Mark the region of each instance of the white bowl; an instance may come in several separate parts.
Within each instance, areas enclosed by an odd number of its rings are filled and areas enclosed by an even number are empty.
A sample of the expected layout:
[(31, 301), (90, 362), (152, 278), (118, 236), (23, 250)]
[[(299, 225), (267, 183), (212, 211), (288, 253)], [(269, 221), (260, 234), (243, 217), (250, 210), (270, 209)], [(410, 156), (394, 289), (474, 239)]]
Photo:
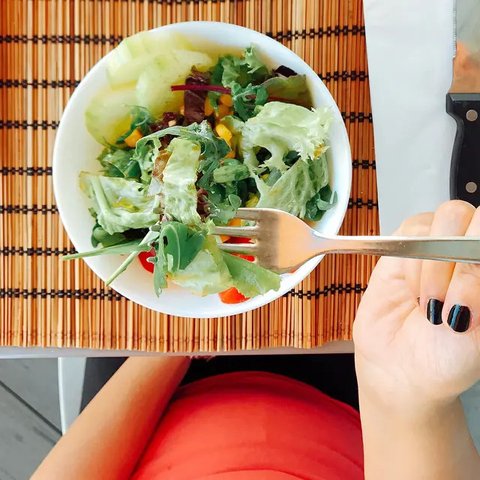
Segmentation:
[[(195, 45), (216, 45), (227, 51), (255, 45), (261, 58), (270, 66), (286, 65), (298, 73), (307, 75), (314, 106), (329, 107), (333, 115), (333, 122), (330, 133), (329, 165), (332, 177), (331, 186), (338, 194), (336, 206), (328, 211), (317, 225), (316, 230), (330, 234), (336, 234), (341, 226), (348, 204), (351, 182), (351, 155), (348, 137), (341, 115), (331, 95), (321, 80), (307, 64), (290, 50), (276, 41), (258, 32), (231, 24), (212, 22), (184, 22), (161, 27), (157, 30), (177, 32), (195, 40)], [(102, 148), (87, 132), (84, 119), (85, 109), (92, 97), (107, 84), (106, 65), (108, 54), (98, 62), (85, 77), (73, 94), (64, 112), (56, 138), (53, 159), (53, 174), (54, 190), (59, 212), (65, 228), (75, 248), (80, 252), (93, 249), (90, 240), (93, 220), (88, 211), (88, 200), (79, 187), (79, 171), (99, 171), (96, 159)], [(242, 303), (231, 305), (222, 303), (217, 295), (198, 297), (179, 287), (171, 286), (158, 297), (154, 294), (152, 276), (142, 268), (139, 262), (135, 262), (111, 285), (117, 292), (137, 303), (154, 310), (173, 315), (198, 318), (227, 316), (243, 313), (262, 306), (277, 299), (302, 281), (320, 263), (320, 257), (308, 262), (292, 274), (282, 276), (281, 286), (278, 292), (272, 291)], [(84, 259), (91, 269), (104, 281), (122, 263), (122, 257), (117, 255), (96, 257)]]

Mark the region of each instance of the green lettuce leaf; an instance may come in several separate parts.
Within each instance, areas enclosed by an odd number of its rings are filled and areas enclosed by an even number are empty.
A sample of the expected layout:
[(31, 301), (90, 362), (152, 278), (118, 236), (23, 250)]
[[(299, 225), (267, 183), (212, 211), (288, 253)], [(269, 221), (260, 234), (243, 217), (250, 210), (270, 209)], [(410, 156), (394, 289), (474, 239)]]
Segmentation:
[(221, 85), (225, 87), (231, 87), (235, 84), (245, 87), (249, 84), (257, 84), (263, 82), (269, 74), (269, 70), (259, 58), (253, 47), (247, 47), (241, 57), (234, 55), (227, 55), (220, 57), (217, 63), (212, 70), (212, 84)]
[(159, 196), (148, 196), (143, 185), (133, 180), (115, 177), (108, 177), (96, 174), (81, 172), (80, 177), (80, 186), (91, 200), (98, 224), (108, 233), (112, 234), (132, 229), (140, 229), (147, 228), (155, 223), (159, 217), (157, 210), (159, 206)]
[(258, 54), (253, 46), (250, 46), (245, 49), (244, 54), (244, 60), (248, 68), (248, 72), (252, 75), (254, 80), (258, 81), (269, 75), (269, 71), (268, 67), (264, 64), (258, 56)]
[(231, 276), (221, 253), (212, 237), (207, 237), (204, 244), (204, 248), (198, 253), (194, 259), (185, 269), (177, 271), (171, 275), (171, 280), (176, 284), (191, 291), (196, 294), (204, 296), (209, 294), (218, 293), (229, 288), (233, 285)]
[(266, 149), (270, 154), (270, 158), (263, 163), (270, 169), (275, 168), (281, 172), (285, 172), (289, 167), (284, 161), (284, 157), (292, 151), (297, 152), (301, 160), (317, 157), (324, 149), (331, 118), (327, 110), (310, 110), (301, 106), (279, 102), (269, 102), (262, 108), (258, 114), (247, 121), (243, 127), (240, 148), (243, 155), (245, 164), (253, 171), (258, 171), (259, 163), (255, 153), (261, 148)]
[(298, 161), (281, 176), (271, 187), (261, 180), (262, 184), (261, 196), (257, 205), (258, 208), (277, 208), (292, 214), (300, 218), (306, 218), (307, 208), (308, 202), (324, 187), (328, 184), (329, 179), (328, 172), (328, 168), (325, 155), (314, 160)]
[(177, 220), (188, 225), (193, 225), (198, 224), (202, 221), (197, 211), (197, 191), (195, 185), (197, 178), (197, 172), (201, 150), (198, 144), (188, 140), (180, 138), (174, 138), (167, 149), (172, 153), (163, 172), (163, 192), (164, 212), (168, 218)]
[(278, 290), (280, 287), (280, 276), (254, 263), (248, 261), (240, 257), (235, 256), (222, 251), (223, 259), (233, 280), (233, 286), (245, 296), (249, 298), (264, 294), (271, 290)]
[(311, 98), (305, 75), (293, 75), (289, 77), (278, 76), (267, 79), (262, 85), (268, 93), (268, 96), (274, 98), (292, 102), (309, 108), (312, 104)]
[(209, 168), (210, 164), (214, 164), (215, 168), (219, 165), (219, 160), (225, 157), (231, 149), (225, 141), (214, 134), (211, 127), (207, 121), (198, 124), (195, 123), (185, 127), (181, 126), (172, 126), (144, 137), (137, 142), (134, 157), (133, 157), (139, 164), (142, 171), (142, 180), (145, 184), (150, 182), (155, 160), (162, 146), (160, 140), (163, 136), (176, 136), (195, 143), (201, 147), (201, 151), (202, 159), (199, 165), (199, 169), (202, 173)]
[(278, 208), (301, 218), (320, 215), (317, 210), (323, 205), (317, 197), (315, 204), (307, 204), (328, 184), (329, 176), (325, 152), (328, 148), (325, 144), (331, 119), (327, 111), (310, 110), (301, 106), (277, 102), (270, 102), (265, 105), (255, 117), (249, 119), (243, 126), (240, 147), (244, 161), (256, 183), (260, 197), (257, 207)]

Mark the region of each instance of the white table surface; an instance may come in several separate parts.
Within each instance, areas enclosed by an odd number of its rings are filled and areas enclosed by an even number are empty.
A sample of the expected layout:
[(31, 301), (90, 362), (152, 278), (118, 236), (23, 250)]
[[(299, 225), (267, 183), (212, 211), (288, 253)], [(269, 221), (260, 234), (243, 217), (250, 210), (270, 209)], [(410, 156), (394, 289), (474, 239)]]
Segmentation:
[[(162, 355), (162, 353), (143, 352), (123, 350), (101, 350), (66, 348), (40, 348), (0, 347), (0, 359), (14, 358), (43, 357), (99, 357), (130, 356), (143, 356)], [(282, 354), (337, 353), (353, 353), (353, 342), (349, 341), (336, 341), (325, 344), (321, 347), (312, 349), (276, 348), (253, 350), (247, 350), (224, 352), (195, 352), (194, 356), (229, 355), (244, 355), (263, 354), (267, 355)], [(191, 355), (191, 353), (185, 352), (168, 353), (168, 355)]]

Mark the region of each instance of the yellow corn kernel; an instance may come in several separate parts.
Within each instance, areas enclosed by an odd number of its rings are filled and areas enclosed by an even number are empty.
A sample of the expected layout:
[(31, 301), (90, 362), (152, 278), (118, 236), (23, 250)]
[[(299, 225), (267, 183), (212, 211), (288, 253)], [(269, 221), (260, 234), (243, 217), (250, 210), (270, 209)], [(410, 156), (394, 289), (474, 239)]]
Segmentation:
[(232, 133), (224, 124), (220, 123), (216, 125), (215, 130), (218, 136), (223, 139), (230, 145), (230, 143), (232, 139)]
[(218, 107), (216, 115), (218, 116), (216, 117), (220, 119), (230, 114), (231, 113), (230, 109), (226, 105), (220, 104)]
[(208, 97), (205, 99), (204, 110), (205, 116), (211, 116), (214, 112), (214, 110), (209, 98)]
[(125, 142), (129, 147), (134, 148), (138, 140), (140, 140), (143, 136), (141, 132), (137, 129), (135, 129), (125, 140)]
[(258, 204), (259, 198), (256, 194), (249, 193), (249, 197), (246, 203), (246, 207), (251, 208), (255, 207)]
[(235, 158), (235, 152), (236, 151), (232, 150), (224, 157), (227, 158)]
[(232, 107), (233, 105), (233, 100), (231, 95), (229, 94), (221, 94), (219, 98), (220, 103), (228, 107)]

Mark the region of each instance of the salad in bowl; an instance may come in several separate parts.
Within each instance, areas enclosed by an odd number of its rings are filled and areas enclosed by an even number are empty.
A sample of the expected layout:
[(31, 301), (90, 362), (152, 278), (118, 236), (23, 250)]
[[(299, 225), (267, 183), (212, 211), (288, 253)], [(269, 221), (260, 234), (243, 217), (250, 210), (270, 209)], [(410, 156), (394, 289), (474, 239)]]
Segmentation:
[[(68, 255), (64, 259), (84, 258), (88, 261), (115, 257), (115, 267), (101, 277), (116, 288), (117, 282), (140, 267), (150, 282), (150, 294), (160, 301), (169, 290), (185, 292), (185, 298), (216, 296), (218, 302), (234, 309), (264, 297), (280, 295), (285, 277), (295, 276), (298, 272), (281, 276), (258, 265), (253, 257), (220, 251), (219, 242), (237, 243), (255, 240), (211, 235), (212, 225), (242, 225), (235, 215), (240, 207), (276, 208), (290, 213), (315, 226), (328, 211), (338, 209), (340, 198), (332, 181), (330, 133), (336, 112), (329, 106), (315, 103), (309, 76), (286, 63), (271, 64), (258, 42), (243, 43), (243, 48), (204, 47), (181, 31), (166, 28), (139, 33), (122, 41), (104, 60), (105, 81), (102, 88), (91, 92), (83, 110), (83, 122), (89, 136), (97, 145), (97, 153), (77, 173), (76, 181), (84, 201), (77, 209), (84, 208), (90, 217), (89, 248), (76, 246), (79, 253)], [(213, 313), (197, 311), (188, 316), (205, 316)]]

